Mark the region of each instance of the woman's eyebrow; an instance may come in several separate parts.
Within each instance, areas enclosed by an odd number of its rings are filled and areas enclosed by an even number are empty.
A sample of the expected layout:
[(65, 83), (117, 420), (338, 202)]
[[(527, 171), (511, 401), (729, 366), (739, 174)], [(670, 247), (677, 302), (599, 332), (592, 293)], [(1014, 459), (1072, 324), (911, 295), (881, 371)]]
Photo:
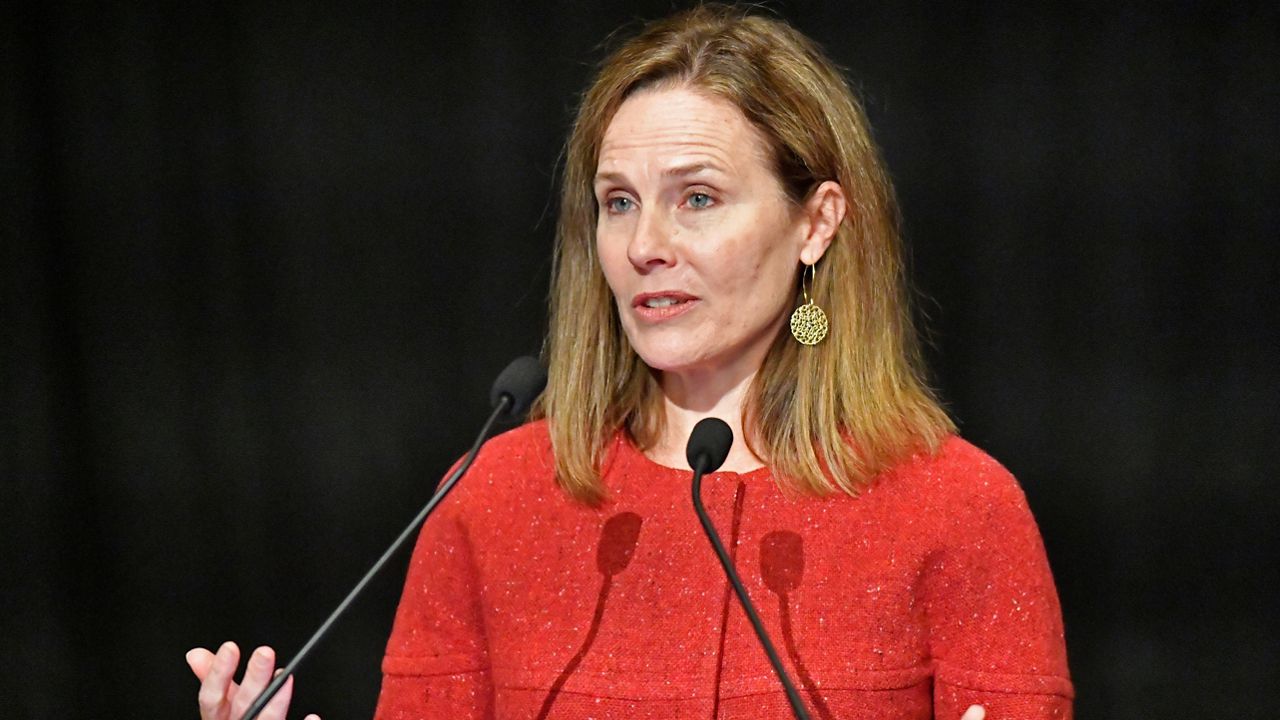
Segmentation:
[[(698, 161), (673, 166), (665, 169), (661, 173), (664, 178), (677, 177), (684, 177), (699, 174), (704, 172), (717, 173), (724, 173), (718, 164), (704, 161)], [(597, 173), (593, 179), (593, 184), (597, 185), (603, 183), (626, 184), (626, 178), (624, 174), (611, 171)]]
[(681, 177), (698, 174), (704, 172), (724, 172), (717, 164), (702, 161), (678, 165), (664, 169), (662, 173), (663, 177)]

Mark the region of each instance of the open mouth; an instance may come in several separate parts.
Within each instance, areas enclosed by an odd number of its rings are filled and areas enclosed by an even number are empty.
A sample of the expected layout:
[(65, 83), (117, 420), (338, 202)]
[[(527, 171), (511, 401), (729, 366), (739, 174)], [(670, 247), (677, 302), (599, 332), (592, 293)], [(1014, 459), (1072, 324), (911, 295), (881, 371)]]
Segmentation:
[(696, 304), (698, 298), (683, 292), (671, 291), (662, 291), (651, 293), (645, 293), (635, 296), (632, 304), (638, 315), (649, 320), (657, 321), (669, 318), (683, 313)]
[(688, 300), (677, 298), (664, 296), (662, 297), (652, 297), (645, 299), (642, 303), (643, 306), (649, 308), (662, 308), (669, 307), (687, 302)]

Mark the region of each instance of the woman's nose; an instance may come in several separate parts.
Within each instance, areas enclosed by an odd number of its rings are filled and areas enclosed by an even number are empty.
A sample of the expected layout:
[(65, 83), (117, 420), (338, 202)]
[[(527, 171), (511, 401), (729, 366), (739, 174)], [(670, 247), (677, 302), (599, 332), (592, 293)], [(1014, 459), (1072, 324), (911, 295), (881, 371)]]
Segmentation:
[(674, 264), (675, 260), (672, 230), (667, 218), (657, 211), (642, 208), (627, 249), (628, 258), (634, 267), (641, 271), (646, 272), (655, 268)]

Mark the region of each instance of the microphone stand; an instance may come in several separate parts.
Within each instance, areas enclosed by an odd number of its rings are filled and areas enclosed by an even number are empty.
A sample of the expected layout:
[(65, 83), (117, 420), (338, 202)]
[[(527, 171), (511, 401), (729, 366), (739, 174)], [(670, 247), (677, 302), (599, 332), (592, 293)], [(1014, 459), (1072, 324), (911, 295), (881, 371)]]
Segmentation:
[(701, 494), (702, 479), (708, 465), (711, 461), (706, 454), (700, 454), (695, 464), (692, 486), (692, 498), (695, 511), (732, 586), (779, 680), (783, 686), (794, 715), (799, 720), (810, 720), (810, 717), (796, 688), (785, 669), (741, 581), (733, 567), (732, 562), (702, 503)]
[(347, 609), (377, 573), (433, 511), (442, 499), (446, 496), (472, 464), (492, 427), (499, 417), (515, 405), (515, 398), (504, 392), (461, 464), (447, 478), (428, 502), (329, 616), (294, 657), (259, 695), (240, 720), (254, 720), (335, 622)]

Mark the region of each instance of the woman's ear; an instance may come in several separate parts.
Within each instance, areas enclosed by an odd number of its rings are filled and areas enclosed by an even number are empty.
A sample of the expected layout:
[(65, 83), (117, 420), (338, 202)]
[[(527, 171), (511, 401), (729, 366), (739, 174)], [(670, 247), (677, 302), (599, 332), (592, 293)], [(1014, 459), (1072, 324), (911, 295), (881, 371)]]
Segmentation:
[(806, 265), (813, 265), (819, 261), (831, 243), (847, 212), (847, 203), (842, 187), (836, 181), (823, 181), (811, 194), (804, 204), (803, 209), (806, 230), (802, 242), (800, 261)]

